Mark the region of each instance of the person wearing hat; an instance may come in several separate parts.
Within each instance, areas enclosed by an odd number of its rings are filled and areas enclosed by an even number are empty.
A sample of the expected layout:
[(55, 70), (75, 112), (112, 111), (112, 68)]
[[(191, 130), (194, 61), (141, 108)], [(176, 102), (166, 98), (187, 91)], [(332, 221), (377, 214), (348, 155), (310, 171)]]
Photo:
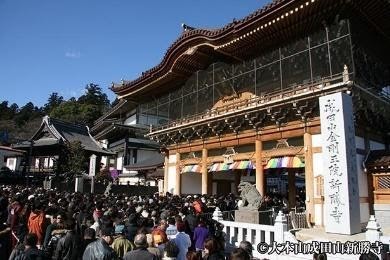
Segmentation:
[(124, 255), (123, 260), (157, 260), (156, 256), (152, 254), (147, 250), (148, 246), (147, 242), (147, 238), (145, 234), (137, 234), (134, 239), (134, 242), (136, 249), (132, 251), (128, 252)]
[(86, 248), (83, 254), (83, 260), (104, 260), (119, 259), (116, 254), (115, 251), (109, 246), (113, 243), (114, 229), (111, 227), (105, 227), (100, 230), (100, 239), (90, 243)]
[(133, 245), (125, 236), (125, 225), (123, 224), (118, 224), (116, 225), (115, 226), (115, 237), (113, 242), (111, 246), (119, 257), (122, 258), (123, 258), (126, 253), (132, 250), (133, 250)]

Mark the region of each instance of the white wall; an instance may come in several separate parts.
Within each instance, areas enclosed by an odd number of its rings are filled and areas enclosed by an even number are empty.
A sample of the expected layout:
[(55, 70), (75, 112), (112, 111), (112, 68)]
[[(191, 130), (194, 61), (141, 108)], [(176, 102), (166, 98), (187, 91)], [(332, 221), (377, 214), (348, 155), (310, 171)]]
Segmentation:
[(176, 160), (176, 154), (170, 154), (168, 158), (168, 164), (169, 162), (168, 169), (168, 176), (167, 191), (171, 193), (174, 193), (174, 191), (176, 184), (176, 164), (175, 166)]
[(121, 170), (123, 169), (123, 152), (119, 152), (117, 155), (116, 169)]
[(181, 193), (184, 194), (201, 194), (202, 192), (201, 188), (202, 184), (202, 175), (199, 173), (182, 173), (181, 176)]

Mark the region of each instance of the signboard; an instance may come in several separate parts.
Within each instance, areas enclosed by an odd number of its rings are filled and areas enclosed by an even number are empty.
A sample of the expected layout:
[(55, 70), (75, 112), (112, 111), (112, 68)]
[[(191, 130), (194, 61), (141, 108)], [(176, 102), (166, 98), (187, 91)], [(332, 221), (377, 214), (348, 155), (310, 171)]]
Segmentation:
[(319, 98), (321, 123), (322, 151), (324, 166), (324, 184), (325, 208), (324, 213), (325, 231), (331, 233), (347, 234), (349, 235), (361, 232), (360, 221), (360, 207), (357, 168), (355, 137), (355, 131), (353, 117), (352, 97), (343, 93), (337, 93), (325, 96)]
[(95, 176), (96, 166), (96, 160), (97, 156), (93, 154), (90, 156), (89, 169), (89, 176)]

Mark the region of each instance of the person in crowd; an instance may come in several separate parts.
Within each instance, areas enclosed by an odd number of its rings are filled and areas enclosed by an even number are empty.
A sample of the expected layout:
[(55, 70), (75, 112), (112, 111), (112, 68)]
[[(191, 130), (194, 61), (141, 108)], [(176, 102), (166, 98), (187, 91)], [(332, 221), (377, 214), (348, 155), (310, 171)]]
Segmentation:
[(45, 259), (44, 252), (41, 250), (37, 248), (37, 244), (38, 238), (36, 234), (34, 233), (29, 233), (24, 237), (24, 241), (23, 244), (18, 245), (12, 252), (9, 258), (9, 260), (43, 260)]
[(152, 254), (155, 255), (157, 260), (161, 260), (163, 255), (163, 250), (157, 247), (159, 246), (155, 244), (153, 240), (153, 236), (151, 234), (147, 234), (147, 240), (148, 246), (147, 250)]
[(214, 238), (210, 238), (206, 240), (204, 246), (204, 254), (205, 252), (204, 260), (224, 260), (225, 258), (221, 249), (220, 245), (216, 239)]
[(237, 248), (233, 250), (230, 255), (230, 260), (250, 260), (251, 258), (247, 251), (241, 248)]
[(133, 250), (133, 244), (126, 238), (125, 233), (125, 228), (124, 224), (119, 224), (115, 225), (115, 237), (113, 242), (111, 246), (119, 257), (122, 258), (123, 258), (126, 253), (132, 250)]
[(152, 231), (153, 241), (159, 245), (164, 244), (168, 241), (167, 235), (165, 231), (167, 227), (167, 224), (165, 220), (161, 220), (159, 226)]
[(88, 245), (93, 242), (96, 241), (96, 233), (94, 229), (90, 228), (86, 228), (84, 231), (83, 240), (81, 241), (80, 252), (83, 253)]
[(252, 244), (248, 241), (241, 241), (239, 245), (239, 249), (240, 248), (246, 251), (252, 260), (253, 258), (253, 248)]
[(80, 248), (81, 250), (81, 239), (77, 233), (76, 232), (76, 223), (74, 219), (68, 219), (64, 224), (66, 232), (64, 236), (58, 241), (55, 252), (53, 258), (53, 260), (77, 260), (81, 258), (82, 254)]
[(157, 259), (155, 255), (151, 254), (147, 249), (148, 245), (147, 243), (147, 239), (145, 234), (137, 234), (134, 239), (135, 249), (135, 250), (128, 252), (124, 255), (123, 260), (155, 260)]
[(184, 232), (185, 231), (185, 227), (184, 222), (181, 221), (176, 224), (176, 225), (178, 233), (177, 234), (174, 240), (173, 240), (176, 245), (179, 249), (179, 253), (177, 257), (178, 260), (184, 260), (186, 259), (186, 255), (190, 246), (191, 246), (191, 241), (189, 235)]
[(43, 244), (44, 236), (46, 228), (46, 220), (45, 213), (43, 210), (43, 206), (41, 201), (36, 200), (34, 203), (33, 209), (29, 216), (28, 221), (28, 227), (29, 233), (33, 233), (37, 235), (37, 246), (38, 248), (42, 248)]
[(118, 259), (118, 258), (115, 252), (110, 246), (113, 242), (114, 230), (112, 227), (103, 227), (100, 231), (100, 238), (95, 241), (90, 243), (86, 248), (83, 254), (82, 260), (105, 260)]
[(178, 231), (176, 227), (176, 222), (175, 218), (171, 217), (169, 217), (168, 220), (168, 227), (166, 229), (166, 234), (169, 240), (171, 240), (175, 238)]
[(196, 251), (203, 251), (204, 249), (204, 243), (208, 237), (209, 235), (209, 231), (207, 228), (203, 219), (200, 219), (199, 222), (198, 226), (195, 228), (194, 233), (193, 239), (195, 243), (195, 247)]
[(188, 251), (186, 257), (187, 260), (202, 260), (202, 255), (201, 251)]
[(180, 250), (176, 244), (172, 241), (168, 241), (165, 246), (162, 260), (174, 260), (178, 259), (178, 257)]
[(128, 218), (128, 223), (126, 227), (127, 231), (126, 232), (126, 236), (129, 241), (133, 242), (134, 240), (134, 238), (137, 233), (137, 229), (138, 229), (137, 225), (137, 221), (136, 214), (132, 213)]
[(52, 234), (54, 230), (60, 230), (64, 229), (64, 215), (62, 214), (57, 214), (50, 218), (50, 223), (47, 227), (45, 233), (44, 241), (43, 245), (43, 249), (46, 249), (51, 238), (53, 234)]

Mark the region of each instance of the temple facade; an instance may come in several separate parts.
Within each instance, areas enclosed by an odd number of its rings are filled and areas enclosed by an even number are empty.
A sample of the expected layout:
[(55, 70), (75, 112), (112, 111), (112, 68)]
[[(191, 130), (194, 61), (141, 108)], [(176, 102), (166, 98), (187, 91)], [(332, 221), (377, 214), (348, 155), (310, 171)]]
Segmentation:
[[(138, 124), (149, 126), (148, 137), (162, 145), (165, 157), (164, 191), (176, 194), (198, 193), (207, 194), (220, 194), (235, 193), (238, 183), (243, 180), (254, 183), (262, 196), (272, 191), (275, 176), (284, 176), (284, 190), (288, 190), (288, 204), (290, 208), (296, 207), (296, 199), (303, 189), (308, 220), (313, 224), (326, 227), (329, 232), (349, 234), (355, 233), (374, 211), (369, 175), (364, 170), (363, 164), (370, 150), (388, 149), (390, 122), (390, 50), (390, 25), (387, 21), (390, 3), (379, 0), (366, 1), (320, 0), (277, 0), (269, 4), (240, 20), (236, 20), (217, 30), (199, 29), (185, 26), (182, 35), (171, 45), (160, 63), (132, 81), (123, 81), (111, 87), (120, 99), (136, 103), (136, 120)], [(303, 177), (304, 185), (299, 184)]]

